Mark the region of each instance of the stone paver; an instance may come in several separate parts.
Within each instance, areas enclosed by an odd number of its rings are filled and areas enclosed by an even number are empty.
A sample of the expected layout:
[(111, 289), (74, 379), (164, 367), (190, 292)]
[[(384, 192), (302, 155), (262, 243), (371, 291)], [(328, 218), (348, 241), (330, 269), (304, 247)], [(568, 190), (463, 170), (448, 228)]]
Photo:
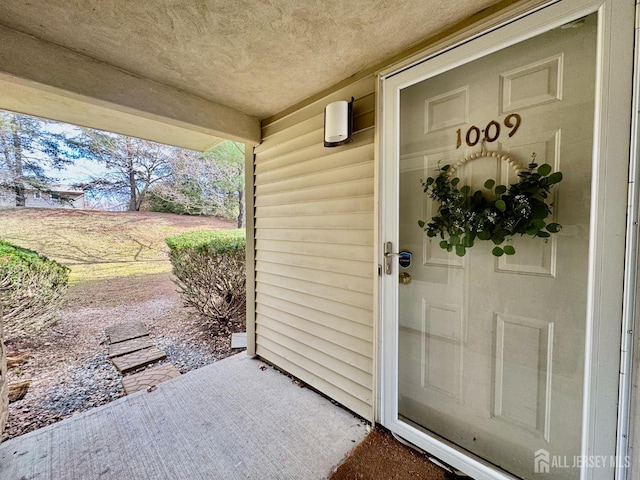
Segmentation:
[(144, 336), (109, 345), (108, 354), (109, 358), (111, 358), (123, 355), (137, 351), (142, 349), (151, 347), (154, 345), (150, 340), (149, 336)]
[(106, 334), (109, 338), (109, 342), (112, 344), (135, 338), (149, 335), (149, 331), (142, 323), (136, 322), (135, 323), (121, 324), (106, 328), (105, 330)]
[(173, 364), (168, 363), (147, 369), (142, 372), (124, 377), (122, 380), (122, 384), (126, 393), (129, 394), (154, 386), (164, 381), (180, 376), (180, 373)]
[[(105, 332), (110, 340), (108, 355), (116, 369), (125, 374), (134, 370), (141, 369), (148, 365), (167, 357), (165, 352), (156, 347), (150, 339), (148, 330), (142, 323), (136, 322), (128, 324), (122, 324), (107, 328)], [(126, 393), (130, 394), (154, 386), (181, 374), (173, 364), (168, 363), (144, 370), (138, 373), (124, 377), (121, 382)]]
[(123, 373), (142, 367), (159, 360), (166, 358), (166, 353), (154, 346), (149, 348), (144, 349), (118, 357), (113, 358), (112, 361), (116, 368)]

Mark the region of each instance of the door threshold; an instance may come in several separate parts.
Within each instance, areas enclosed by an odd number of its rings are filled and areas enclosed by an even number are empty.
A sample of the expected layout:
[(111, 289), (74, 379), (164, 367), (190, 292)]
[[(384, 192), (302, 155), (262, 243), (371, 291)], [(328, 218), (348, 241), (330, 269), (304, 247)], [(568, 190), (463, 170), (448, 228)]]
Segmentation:
[(407, 440), (403, 438), (395, 432), (391, 431), (390, 432), (397, 441), (406, 446), (416, 451), (425, 456), (430, 462), (446, 471), (457, 479), (473, 478), (443, 461), (431, 455), (427, 452), (421, 448)]

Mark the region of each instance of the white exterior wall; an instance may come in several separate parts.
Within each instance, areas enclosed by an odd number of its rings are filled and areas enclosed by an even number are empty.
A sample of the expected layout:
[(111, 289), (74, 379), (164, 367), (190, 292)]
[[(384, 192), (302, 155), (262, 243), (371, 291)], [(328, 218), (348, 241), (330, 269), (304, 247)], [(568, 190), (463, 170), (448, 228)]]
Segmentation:
[[(84, 194), (81, 192), (60, 192), (59, 195), (71, 200), (62, 202), (52, 198), (52, 194), (41, 192), (38, 197), (34, 191), (27, 191), (25, 194), (25, 207), (32, 208), (51, 208), (84, 209), (85, 205)], [(0, 207), (15, 207), (15, 194), (12, 190), (0, 189)]]
[(27, 192), (25, 202), (25, 207), (38, 208), (56, 208), (79, 209), (84, 209), (85, 205), (84, 200), (84, 195), (76, 193), (60, 193), (60, 196), (71, 199), (69, 202), (62, 202), (52, 198), (51, 194), (43, 193), (40, 194), (40, 198), (36, 198), (34, 192)]
[[(375, 214), (374, 197), (374, 146), (375, 76), (370, 76), (277, 120), (263, 122), (263, 142), (255, 150), (255, 260), (256, 354), (304, 381), (367, 419), (373, 420), (374, 350), (374, 286), (375, 282), (374, 237)], [(347, 100), (355, 96), (353, 143), (329, 149), (323, 146), (323, 114), (325, 105), (336, 100)]]
[(0, 188), (0, 207), (8, 207), (15, 206), (15, 196), (16, 195), (11, 192), (4, 189)]

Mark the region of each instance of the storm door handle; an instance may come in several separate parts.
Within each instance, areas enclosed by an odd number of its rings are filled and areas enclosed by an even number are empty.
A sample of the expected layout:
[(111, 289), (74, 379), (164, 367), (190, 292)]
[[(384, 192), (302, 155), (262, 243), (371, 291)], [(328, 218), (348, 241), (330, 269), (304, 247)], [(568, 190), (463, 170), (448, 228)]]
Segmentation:
[(392, 265), (394, 257), (400, 257), (401, 255), (400, 253), (394, 252), (393, 253), (392, 242), (386, 242), (384, 247), (385, 267), (385, 272), (388, 276), (392, 274)]

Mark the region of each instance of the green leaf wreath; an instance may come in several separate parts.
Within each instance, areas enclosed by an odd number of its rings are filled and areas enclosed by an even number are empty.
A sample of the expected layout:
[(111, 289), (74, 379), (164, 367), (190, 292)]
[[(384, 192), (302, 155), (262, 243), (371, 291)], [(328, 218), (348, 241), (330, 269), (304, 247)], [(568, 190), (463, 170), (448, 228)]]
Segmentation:
[[(547, 239), (562, 228), (557, 222), (547, 223), (546, 219), (552, 214), (553, 203), (548, 203), (551, 188), (562, 180), (562, 172), (552, 173), (552, 168), (549, 164), (536, 165), (534, 153), (527, 170), (516, 169), (520, 181), (508, 186), (496, 184), (495, 180), (489, 179), (483, 185), (489, 191), (489, 195), (480, 190), (472, 192), (468, 184), (459, 188), (460, 178), (452, 177), (459, 164), (463, 163), (466, 159), (454, 166), (446, 165), (439, 169), (439, 174), (421, 181), (424, 191), (432, 199), (440, 203), (437, 214), (428, 223), (422, 220), (418, 221), (419, 226), (425, 231), (428, 237), (441, 237), (440, 247), (450, 252), (454, 251), (459, 256), (464, 256), (468, 248), (473, 247), (476, 240), (490, 240), (496, 245), (491, 252), (496, 256), (516, 254), (513, 245), (502, 245), (512, 237), (517, 234)], [(484, 152), (471, 157), (491, 156), (506, 159), (506, 154), (501, 157), (493, 152)]]

